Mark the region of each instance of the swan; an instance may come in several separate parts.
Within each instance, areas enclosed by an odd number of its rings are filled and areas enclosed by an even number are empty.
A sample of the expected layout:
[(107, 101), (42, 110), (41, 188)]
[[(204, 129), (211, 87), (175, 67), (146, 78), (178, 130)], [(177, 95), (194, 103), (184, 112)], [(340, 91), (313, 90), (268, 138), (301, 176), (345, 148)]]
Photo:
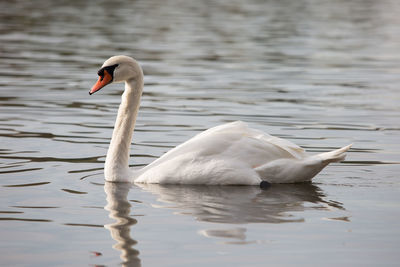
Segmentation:
[(166, 184), (195, 184), (218, 185), (268, 185), (272, 183), (293, 183), (309, 181), (325, 167), (330, 163), (342, 161), (346, 156), (345, 152), (349, 150), (351, 145), (346, 146), (336, 150), (315, 155), (309, 155), (300, 147), (287, 140), (272, 136), (255, 129), (250, 128), (243, 122), (237, 121), (217, 126), (200, 133), (166, 153), (148, 165), (140, 169), (130, 169), (128, 164), (131, 142), (139, 107), (144, 84), (142, 67), (133, 58), (121, 55), (112, 57), (106, 60), (98, 72), (98, 79), (89, 92), (90, 96), (110, 83), (124, 82), (125, 86), (105, 162), (104, 172), (106, 180), (112, 182), (122, 182)]

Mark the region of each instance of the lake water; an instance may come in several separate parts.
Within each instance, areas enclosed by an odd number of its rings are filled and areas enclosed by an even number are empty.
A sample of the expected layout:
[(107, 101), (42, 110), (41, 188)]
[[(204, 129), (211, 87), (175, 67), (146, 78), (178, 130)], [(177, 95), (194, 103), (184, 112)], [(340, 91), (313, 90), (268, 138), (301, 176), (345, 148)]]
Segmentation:
[[(400, 259), (400, 104), (400, 1), (370, 1), (366, 0), (344, 1), (314, 0), (286, 1), (155, 1), (0, 1), (0, 266), (367, 266), (397, 266)], [(97, 78), (96, 72), (106, 58), (118, 54), (132, 55), (142, 64), (145, 74), (145, 88), (131, 151), (131, 166), (144, 166), (173, 147), (205, 129), (225, 122), (243, 120), (253, 127), (297, 143), (312, 153), (326, 151), (353, 143), (346, 161), (330, 165), (315, 178), (312, 184), (274, 185), (266, 191), (254, 186), (179, 186), (110, 184), (104, 182), (102, 169), (123, 87), (119, 84), (111, 86), (92, 96), (87, 93)]]

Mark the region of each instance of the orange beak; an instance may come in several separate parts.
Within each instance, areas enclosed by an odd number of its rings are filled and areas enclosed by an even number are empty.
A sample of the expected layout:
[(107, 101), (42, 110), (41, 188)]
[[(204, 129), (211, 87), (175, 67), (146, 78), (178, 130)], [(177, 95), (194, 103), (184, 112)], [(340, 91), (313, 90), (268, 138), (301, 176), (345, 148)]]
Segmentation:
[(108, 84), (112, 82), (113, 78), (112, 77), (108, 72), (107, 70), (104, 70), (104, 76), (99, 76), (99, 78), (97, 82), (95, 83), (89, 92), (90, 95), (98, 91), (102, 88)]

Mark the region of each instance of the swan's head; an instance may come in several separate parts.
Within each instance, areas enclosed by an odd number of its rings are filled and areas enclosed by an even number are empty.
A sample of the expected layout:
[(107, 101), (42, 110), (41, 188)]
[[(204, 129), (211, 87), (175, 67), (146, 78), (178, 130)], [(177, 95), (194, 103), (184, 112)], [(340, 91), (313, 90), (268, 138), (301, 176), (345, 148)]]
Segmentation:
[(98, 91), (105, 86), (111, 83), (116, 82), (122, 82), (130, 80), (135, 80), (143, 77), (143, 73), (141, 68), (137, 62), (133, 58), (126, 56), (114, 56), (106, 60), (98, 72), (99, 78), (95, 85), (91, 89), (88, 94), (92, 94)]

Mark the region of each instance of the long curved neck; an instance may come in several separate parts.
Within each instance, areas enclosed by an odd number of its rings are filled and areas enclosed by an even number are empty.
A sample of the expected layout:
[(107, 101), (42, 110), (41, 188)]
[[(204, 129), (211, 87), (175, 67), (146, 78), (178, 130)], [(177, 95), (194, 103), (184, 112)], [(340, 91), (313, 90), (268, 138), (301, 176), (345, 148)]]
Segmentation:
[(106, 158), (105, 167), (105, 177), (107, 181), (120, 182), (126, 182), (130, 181), (129, 160), (130, 147), (134, 128), (140, 104), (140, 100), (143, 89), (143, 76), (140, 76), (135, 79), (127, 80), (125, 83), (125, 90), (122, 96), (122, 100), (118, 110), (118, 113), (113, 132), (112, 137)]

